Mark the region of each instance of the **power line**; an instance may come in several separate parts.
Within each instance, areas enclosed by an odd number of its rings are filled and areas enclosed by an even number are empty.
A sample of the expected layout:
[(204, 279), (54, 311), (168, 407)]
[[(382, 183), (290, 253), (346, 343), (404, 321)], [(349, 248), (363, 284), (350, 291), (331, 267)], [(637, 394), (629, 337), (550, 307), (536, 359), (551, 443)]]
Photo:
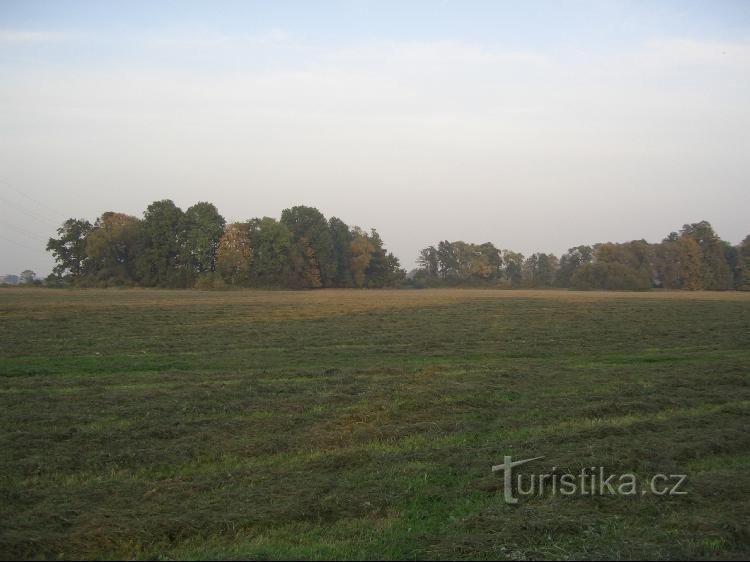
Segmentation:
[(20, 247), (34, 251), (38, 251), (40, 249), (38, 248), (34, 248), (26, 244), (7, 238), (4, 236), (0, 235), (0, 239), (5, 240), (5, 241)]
[(35, 240), (40, 242), (44, 240), (44, 236), (37, 232), (32, 231), (11, 222), (6, 219), (3, 219), (3, 226), (9, 226), (11, 230), (17, 230), (24, 233), (27, 237)]
[[(0, 197), (0, 201), (2, 201), (8, 205), (15, 208), (15, 210), (21, 212), (27, 216), (47, 225), (48, 226), (52, 225), (51, 219), (41, 217), (34, 213), (29, 211), (18, 204), (11, 201), (3, 197)], [(54, 229), (58, 228), (55, 225)]]
[(34, 203), (39, 207), (41, 207), (44, 212), (49, 214), (48, 218), (53, 218), (57, 221), (59, 217), (58, 211), (46, 204), (16, 188), (11, 185), (8, 181), (4, 179), (0, 179), (0, 183), (1, 181), (7, 189), (9, 189), (25, 198), (30, 201)]

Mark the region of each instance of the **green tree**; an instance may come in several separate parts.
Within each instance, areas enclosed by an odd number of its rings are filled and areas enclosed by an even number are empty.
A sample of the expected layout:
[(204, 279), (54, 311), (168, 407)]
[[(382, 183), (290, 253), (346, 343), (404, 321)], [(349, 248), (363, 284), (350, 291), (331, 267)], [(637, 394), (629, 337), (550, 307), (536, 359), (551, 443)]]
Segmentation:
[(731, 272), (731, 288), (738, 288), (741, 282), (742, 272), (740, 250), (738, 246), (733, 246), (729, 243), (722, 240), (721, 244), (723, 248), (725, 260)]
[(449, 281), (457, 281), (459, 277), (459, 262), (454, 244), (446, 240), (438, 242), (437, 253), (439, 276), (442, 280)]
[(297, 247), (297, 253), (302, 256), (302, 270), (298, 272), (301, 282), (307, 286), (314, 287), (315, 280), (319, 277), (321, 286), (332, 286), (335, 282), (337, 275), (337, 263), (330, 231), (328, 223), (322, 213), (313, 207), (301, 206), (297, 206), (283, 210), (281, 217), (281, 221), (289, 230)]
[(600, 261), (584, 265), (575, 272), (571, 280), (571, 287), (577, 289), (634, 290), (646, 290), (651, 288), (651, 277), (627, 265), (617, 262), (606, 262)]
[(738, 255), (738, 267), (740, 271), (738, 284), (737, 285), (738, 290), (742, 290), (746, 291), (750, 290), (750, 235), (747, 235), (738, 248), (739, 257)]
[(86, 250), (86, 238), (93, 228), (90, 222), (84, 219), (69, 218), (57, 230), (59, 238), (50, 238), (45, 249), (51, 252), (56, 263), (53, 273), (57, 278), (76, 283), (84, 273), (84, 263), (87, 257)]
[(475, 263), (472, 268), (473, 275), (477, 276), (483, 279), (490, 280), (496, 280), (502, 273), (502, 258), (500, 250), (494, 246), (491, 242), (485, 242), (474, 249), (473, 253), (476, 258)]
[(595, 261), (609, 263), (618, 263), (637, 270), (643, 269), (650, 270), (652, 251), (650, 244), (644, 240), (634, 240), (634, 241), (623, 243), (602, 243), (595, 245)]
[(297, 246), (293, 243), (292, 235), (287, 226), (269, 217), (248, 220), (248, 234), (253, 254), (253, 260), (250, 275), (252, 283), (258, 286), (295, 286), (300, 283), (294, 274), (294, 264), (299, 262), (302, 258), (301, 254), (297, 253)]
[[(601, 243), (594, 246), (594, 264), (588, 264), (596, 267), (586, 269), (587, 274), (596, 273), (595, 278), (601, 283), (593, 288), (608, 289), (622, 289), (643, 290), (652, 287), (653, 269), (653, 248), (644, 240), (636, 240), (631, 242), (621, 243)], [(576, 277), (575, 273), (570, 284), (577, 285), (573, 281)], [(617, 279), (618, 274), (623, 278)], [(579, 284), (582, 277), (578, 277)]]
[(162, 200), (151, 203), (144, 214), (138, 248), (137, 270), (140, 281), (145, 285), (167, 287), (186, 286), (188, 282), (184, 273), (180, 271), (180, 264), (181, 248), (180, 237), (183, 212), (170, 200)]
[(136, 218), (126, 214), (113, 212), (105, 212), (97, 220), (93, 228), (86, 237), (87, 269), (87, 280), (100, 285), (110, 285), (133, 284), (135, 276), (135, 260), (140, 230), (140, 221)]
[(520, 286), (523, 280), (523, 269), (524, 257), (522, 253), (516, 252), (506, 249), (502, 253), (503, 273), (503, 277), (510, 282), (512, 286)]
[(580, 245), (569, 249), (560, 259), (559, 266), (556, 276), (556, 285), (563, 287), (569, 287), (571, 282), (572, 277), (577, 270), (583, 266), (592, 262), (594, 254), (593, 247), (586, 245)]
[(448, 278), (455, 283), (460, 283), (468, 281), (471, 277), (472, 273), (472, 265), (475, 259), (473, 244), (468, 244), (462, 241), (446, 242), (444, 254), (448, 256), (446, 262), (448, 274)]
[(329, 226), (333, 247), (334, 258), (336, 262), (336, 274), (332, 284), (339, 287), (348, 287), (353, 285), (352, 270), (350, 263), (351, 247), (354, 237), (353, 233), (347, 224), (337, 217), (332, 217), (329, 221)]
[(557, 257), (551, 254), (541, 253), (535, 253), (528, 257), (523, 264), (523, 276), (525, 285), (535, 287), (549, 287), (553, 285), (555, 280), (555, 276), (559, 263)]
[(486, 242), (480, 245), (458, 241), (451, 242), (444, 240), (439, 243), (437, 248), (430, 246), (421, 250), (418, 263), (423, 276), (429, 279), (440, 279), (450, 284), (463, 283), (485, 283), (498, 278), (501, 273), (502, 259), (500, 251), (490, 242)]
[(28, 269), (23, 271), (19, 275), (19, 284), (30, 285), (34, 284), (36, 276), (35, 272)]
[(420, 270), (424, 272), (425, 276), (431, 279), (437, 279), (440, 271), (440, 264), (437, 250), (434, 246), (430, 246), (421, 250), (417, 261)]
[(382, 239), (375, 229), (371, 229), (368, 238), (374, 248), (369, 263), (365, 272), (366, 282), (366, 286), (372, 288), (378, 288), (394, 286), (405, 278), (406, 272), (400, 267), (400, 263), (397, 257), (385, 249)]
[(216, 271), (216, 257), (219, 241), (224, 232), (225, 221), (213, 204), (206, 202), (200, 202), (187, 209), (180, 219), (180, 229), (179, 239), (181, 247), (181, 255), (180, 259), (181, 265), (187, 272), (189, 277), (202, 273)]

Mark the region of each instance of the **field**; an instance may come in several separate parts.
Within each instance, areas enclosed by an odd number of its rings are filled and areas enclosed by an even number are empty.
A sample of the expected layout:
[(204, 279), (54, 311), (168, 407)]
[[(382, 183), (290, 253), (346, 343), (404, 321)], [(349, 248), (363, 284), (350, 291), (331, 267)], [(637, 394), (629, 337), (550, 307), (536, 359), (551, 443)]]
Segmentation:
[[(502, 558), (744, 558), (750, 553), (750, 295), (738, 293), (611, 293), (461, 290), (385, 291), (326, 290), (310, 292), (2, 289), (0, 303), (0, 558)], [(646, 479), (655, 474), (686, 474), (685, 495), (564, 495), (547, 493), (509, 505), (503, 501), (503, 475), (490, 471), (506, 454), (518, 459), (545, 457), (518, 470), (521, 474), (556, 468), (576, 473), (593, 466)]]

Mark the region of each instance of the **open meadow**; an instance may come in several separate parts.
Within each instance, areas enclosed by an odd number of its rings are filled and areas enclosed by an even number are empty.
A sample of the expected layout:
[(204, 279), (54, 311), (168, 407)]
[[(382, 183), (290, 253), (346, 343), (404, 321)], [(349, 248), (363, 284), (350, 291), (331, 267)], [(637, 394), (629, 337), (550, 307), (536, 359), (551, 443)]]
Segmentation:
[[(0, 291), (0, 558), (387, 558), (391, 559), (660, 558), (742, 558), (750, 555), (750, 293), (669, 292), (621, 293), (550, 291), (433, 290), (208, 291), (4, 289)], [(503, 499), (503, 475), (490, 470), (507, 455), (517, 459), (545, 456), (517, 470), (519, 474), (556, 468), (577, 474), (584, 467), (603, 467), (613, 473), (633, 473), (644, 481), (654, 474), (687, 474), (683, 495), (540, 494), (510, 506)]]

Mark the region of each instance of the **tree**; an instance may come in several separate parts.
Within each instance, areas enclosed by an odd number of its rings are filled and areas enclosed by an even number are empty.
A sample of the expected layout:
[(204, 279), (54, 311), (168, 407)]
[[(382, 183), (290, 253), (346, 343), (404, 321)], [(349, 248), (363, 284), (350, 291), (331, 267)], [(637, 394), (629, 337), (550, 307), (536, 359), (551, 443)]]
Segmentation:
[[(85, 285), (135, 284), (164, 287), (215, 287), (227, 281), (237, 285), (298, 288), (307, 287), (358, 286), (377, 287), (393, 285), (406, 277), (397, 258), (386, 250), (378, 233), (350, 227), (336, 216), (329, 221), (314, 207), (296, 206), (284, 210), (280, 221), (266, 217), (226, 226), (225, 221), (214, 205), (208, 202), (195, 203), (184, 212), (169, 199), (151, 202), (140, 219), (122, 213), (105, 212), (93, 224), (83, 219), (67, 219), (57, 231), (58, 237), (49, 239), (46, 247), (57, 263), (47, 279), (47, 284), (59, 286), (69, 283)], [(491, 275), (497, 265), (494, 246), (488, 243), (480, 246), (468, 245), (473, 252), (464, 252), (467, 258), (461, 267), (471, 266), (470, 275), (481, 277)]]
[(405, 278), (406, 272), (400, 267), (400, 263), (397, 257), (391, 253), (386, 251), (381, 237), (375, 229), (371, 229), (369, 234), (368, 239), (374, 248), (371, 255), (369, 263), (365, 272), (366, 282), (366, 286), (372, 288), (379, 288), (392, 286), (400, 282)]
[(702, 273), (701, 250), (695, 239), (689, 236), (672, 233), (654, 248), (654, 268), (658, 282), (664, 289), (676, 289), (697, 290), (701, 288), (702, 280)]
[(453, 241), (455, 242), (442, 241), (441, 256), (443, 258), (445, 277), (454, 283), (459, 283), (468, 280), (471, 274), (470, 268), (472, 259), (471, 246), (462, 241)]
[(433, 246), (430, 246), (421, 250), (417, 261), (420, 269), (428, 278), (437, 279), (439, 274), (440, 268), (437, 249)]
[(28, 269), (23, 271), (19, 275), (19, 280), (20, 284), (29, 285), (33, 284), (35, 280), (36, 276), (35, 272)]
[(747, 235), (739, 246), (738, 251), (739, 255), (738, 260), (738, 266), (740, 273), (737, 288), (745, 291), (750, 290), (750, 235)]
[(259, 286), (296, 286), (299, 280), (295, 278), (292, 262), (299, 263), (302, 258), (293, 242), (291, 233), (285, 225), (268, 216), (261, 219), (253, 219), (248, 222), (248, 235), (253, 253), (253, 261), (250, 275), (252, 283)]
[(245, 223), (233, 223), (226, 226), (223, 235), (219, 240), (217, 249), (216, 268), (226, 281), (235, 285), (243, 285), (249, 282), (253, 253), (249, 233), (249, 225)]
[(376, 249), (375, 246), (366, 234), (356, 227), (352, 234), (352, 239), (350, 243), (350, 259), (351, 275), (356, 286), (360, 287), (364, 286), (366, 279), (366, 272), (370, 264), (373, 255)]
[(437, 255), (439, 271), (439, 275), (442, 280), (458, 280), (458, 275), (459, 265), (458, 260), (455, 254), (455, 249), (453, 244), (446, 240), (438, 242)]
[(186, 276), (179, 271), (180, 264), (181, 246), (179, 239), (183, 212), (169, 199), (153, 202), (147, 209), (144, 214), (139, 242), (137, 266), (138, 276), (143, 285), (164, 287), (177, 286), (187, 286)]
[(569, 287), (571, 282), (572, 277), (578, 269), (587, 264), (592, 263), (594, 252), (592, 246), (580, 245), (569, 249), (560, 259), (559, 266), (556, 276), (556, 284), (561, 287)]
[[(303, 284), (315, 280), (319, 275), (321, 286), (332, 286), (337, 275), (337, 262), (328, 223), (322, 213), (313, 207), (301, 206), (296, 206), (283, 210), (281, 217), (281, 223), (285, 225), (291, 233), (299, 254), (303, 256), (302, 264), (303, 270), (298, 272)], [(315, 285), (306, 285), (311, 287)]]
[(301, 259), (297, 261), (301, 266), (296, 269), (299, 273), (303, 286), (309, 288), (322, 288), (321, 270), (318, 255), (307, 237), (304, 236), (297, 240), (297, 246)]
[(555, 276), (559, 263), (557, 257), (551, 254), (541, 253), (535, 253), (528, 257), (523, 264), (523, 274), (524, 284), (534, 287), (548, 287), (553, 285), (555, 280)]
[(441, 279), (450, 283), (482, 283), (497, 279), (501, 273), (502, 259), (500, 251), (490, 242), (486, 242), (480, 245), (458, 241), (441, 241), (437, 248), (430, 246), (421, 250), (418, 262), (423, 276), (430, 279)]
[(334, 258), (336, 262), (336, 274), (332, 284), (338, 287), (348, 287), (353, 285), (354, 281), (352, 277), (352, 268), (350, 264), (351, 246), (354, 236), (347, 224), (337, 217), (332, 217), (329, 221), (329, 226), (333, 247)]
[(474, 277), (485, 279), (489, 277), (491, 273), (491, 269), (486, 256), (483, 256), (478, 246), (462, 241), (450, 242), (450, 251), (453, 267), (452, 276), (455, 281), (462, 283), (469, 281)]
[(634, 240), (634, 241), (623, 243), (601, 243), (595, 245), (594, 261), (609, 263), (618, 263), (636, 270), (643, 269), (649, 271), (651, 262), (652, 250), (649, 244), (644, 240)]
[(651, 288), (651, 278), (633, 268), (618, 262), (609, 262), (600, 261), (587, 264), (578, 269), (571, 279), (571, 287), (578, 289), (631, 290), (646, 290)]
[(725, 255), (724, 247), (721, 240), (707, 221), (683, 225), (682, 235), (691, 237), (699, 244), (701, 251), (702, 273), (701, 285), (703, 289), (714, 290), (725, 290), (732, 287), (733, 275)]
[(421, 250), (418, 257), (418, 268), (412, 276), (413, 286), (448, 285), (486, 282), (498, 278), (506, 280), (513, 286), (547, 287), (552, 286), (598, 289), (645, 290), (655, 286), (670, 289), (697, 289), (724, 290), (732, 287), (750, 290), (750, 236), (738, 246), (732, 246), (718, 237), (707, 221), (684, 225), (680, 233), (672, 232), (660, 244), (651, 244), (643, 239), (620, 243), (600, 243), (593, 246), (583, 245), (572, 247), (559, 259), (552, 254), (535, 253), (526, 258), (521, 254), (507, 249), (500, 252), (489, 242), (479, 245), (462, 241), (449, 242), (445, 240)]
[(140, 221), (136, 218), (126, 214), (114, 212), (105, 212), (97, 220), (93, 228), (86, 237), (86, 252), (89, 258), (86, 271), (90, 272), (90, 280), (96, 283), (107, 285), (133, 283), (135, 271), (135, 259), (140, 229)]
[(86, 249), (86, 238), (93, 228), (90, 222), (84, 219), (69, 218), (57, 230), (59, 238), (50, 238), (45, 249), (51, 252), (56, 263), (52, 273), (59, 279), (65, 279), (75, 283), (79, 280), (84, 272), (84, 262), (87, 258)]
[(593, 288), (606, 289), (642, 290), (651, 288), (653, 275), (652, 273), (653, 251), (650, 245), (644, 240), (636, 240), (629, 242), (616, 244), (608, 242), (595, 245), (594, 250), (594, 262), (582, 268), (571, 279), (571, 285), (580, 288), (582, 279), (587, 279), (586, 283), (593, 282)]
[(224, 232), (225, 221), (213, 204), (206, 202), (200, 202), (187, 209), (180, 219), (179, 233), (179, 239), (181, 247), (180, 261), (182, 266), (187, 272), (189, 277), (195, 274), (216, 271), (216, 257), (219, 241)]
[(742, 272), (740, 251), (739, 246), (733, 246), (729, 243), (722, 240), (721, 245), (723, 248), (725, 260), (729, 268), (731, 275), (731, 288), (737, 288), (741, 282)]
[(474, 248), (472, 253), (476, 258), (472, 267), (472, 275), (479, 277), (486, 280), (493, 280), (498, 278), (502, 272), (502, 259), (500, 250), (496, 248), (491, 242), (486, 242)]
[(503, 273), (503, 277), (514, 286), (518, 286), (522, 283), (523, 277), (523, 268), (524, 256), (520, 253), (505, 249), (502, 253)]

